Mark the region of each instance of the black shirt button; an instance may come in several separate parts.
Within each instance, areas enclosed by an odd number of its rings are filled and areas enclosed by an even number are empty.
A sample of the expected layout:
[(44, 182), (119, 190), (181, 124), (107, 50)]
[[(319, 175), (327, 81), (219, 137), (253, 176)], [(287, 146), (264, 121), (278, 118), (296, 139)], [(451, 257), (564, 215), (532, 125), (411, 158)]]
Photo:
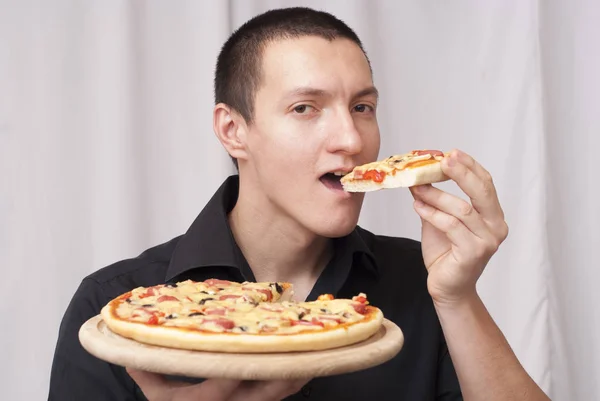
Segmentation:
[(306, 385), (302, 387), (301, 392), (302, 395), (307, 398), (310, 396), (312, 390), (310, 386), (308, 385)]

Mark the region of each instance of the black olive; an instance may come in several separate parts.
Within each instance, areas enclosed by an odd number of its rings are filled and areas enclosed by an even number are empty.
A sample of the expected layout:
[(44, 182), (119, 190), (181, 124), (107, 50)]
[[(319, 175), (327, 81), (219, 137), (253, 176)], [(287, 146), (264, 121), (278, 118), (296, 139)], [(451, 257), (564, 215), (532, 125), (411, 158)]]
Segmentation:
[(215, 299), (213, 298), (206, 298), (204, 299), (203, 299), (199, 301), (199, 305), (204, 305), (206, 301), (213, 300)]
[(200, 312), (194, 312), (190, 314), (189, 313), (188, 317), (201, 316), (205, 315), (204, 314)]
[(204, 291), (200, 291), (200, 293), (204, 294), (208, 294), (208, 292)]
[(166, 319), (173, 319), (177, 317), (172, 314), (168, 314), (170, 315), (166, 316)]
[(298, 316), (298, 319), (302, 319), (306, 314), (305, 312), (301, 312)]
[(239, 329), (243, 332), (245, 332), (249, 329), (245, 326), (239, 326)]
[(124, 300), (128, 303), (131, 303), (131, 301), (132, 303), (131, 298), (126, 298), (126, 300)]
[(321, 308), (320, 311), (324, 313), (328, 313), (327, 309), (323, 308)]
[(142, 307), (152, 307), (155, 305), (153, 304), (146, 304), (142, 305)]
[(165, 285), (167, 286), (165, 287), (176, 288), (177, 286), (177, 284), (175, 283), (169, 283)]
[(284, 293), (283, 292), (283, 289), (278, 283), (274, 283), (275, 285), (276, 291), (280, 294)]

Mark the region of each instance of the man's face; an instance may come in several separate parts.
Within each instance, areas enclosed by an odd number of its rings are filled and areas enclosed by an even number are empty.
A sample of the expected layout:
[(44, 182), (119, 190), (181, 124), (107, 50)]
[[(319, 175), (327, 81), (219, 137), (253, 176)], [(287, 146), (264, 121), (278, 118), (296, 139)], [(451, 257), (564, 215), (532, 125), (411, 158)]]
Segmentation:
[(364, 195), (348, 193), (342, 190), (338, 178), (333, 173), (348, 173), (354, 166), (375, 160), (379, 151), (380, 139), (375, 110), (377, 102), (370, 69), (365, 56), (358, 46), (349, 40), (341, 39), (330, 41), (317, 37), (304, 37), (299, 39), (281, 40), (268, 45), (263, 54), (261, 86), (255, 96), (254, 121), (249, 128), (246, 140), (248, 161), (246, 174), (254, 187), (252, 196), (260, 198), (263, 205), (308, 232), (327, 237), (338, 237), (348, 234), (357, 223)]

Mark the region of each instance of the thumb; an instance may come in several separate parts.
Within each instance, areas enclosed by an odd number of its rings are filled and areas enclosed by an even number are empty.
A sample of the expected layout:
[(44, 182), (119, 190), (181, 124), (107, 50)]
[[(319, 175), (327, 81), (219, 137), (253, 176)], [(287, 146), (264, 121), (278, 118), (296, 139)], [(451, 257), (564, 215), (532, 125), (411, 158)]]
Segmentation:
[(154, 373), (130, 368), (126, 368), (127, 372), (137, 384), (148, 399), (159, 399), (163, 398), (165, 393), (172, 387), (171, 383), (161, 375)]
[(430, 184), (424, 184), (420, 185), (414, 186), (408, 188), (411, 194), (415, 200), (422, 200), (421, 195), (420, 197), (420, 192), (427, 189), (433, 186)]
[(199, 384), (191, 384), (182, 382), (166, 380), (162, 375), (130, 368), (126, 368), (127, 372), (138, 385), (148, 400), (186, 400), (195, 399), (220, 400), (225, 400), (234, 392), (241, 382), (237, 380), (221, 379), (209, 379)]

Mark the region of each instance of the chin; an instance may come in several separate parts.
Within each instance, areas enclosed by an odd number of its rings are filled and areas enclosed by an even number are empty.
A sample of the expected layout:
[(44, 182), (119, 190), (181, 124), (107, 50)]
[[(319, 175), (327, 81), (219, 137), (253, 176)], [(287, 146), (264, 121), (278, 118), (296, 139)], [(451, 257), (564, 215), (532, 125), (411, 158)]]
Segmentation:
[(358, 216), (339, 216), (342, 218), (330, 218), (334, 216), (327, 216), (327, 218), (319, 220), (313, 227), (312, 231), (317, 235), (328, 238), (336, 238), (343, 237), (351, 233), (355, 229), (358, 222)]
[(349, 235), (355, 229), (356, 225), (356, 224), (349, 227), (332, 227), (331, 229), (323, 230), (323, 232), (319, 234), (321, 236), (327, 238), (340, 238)]

